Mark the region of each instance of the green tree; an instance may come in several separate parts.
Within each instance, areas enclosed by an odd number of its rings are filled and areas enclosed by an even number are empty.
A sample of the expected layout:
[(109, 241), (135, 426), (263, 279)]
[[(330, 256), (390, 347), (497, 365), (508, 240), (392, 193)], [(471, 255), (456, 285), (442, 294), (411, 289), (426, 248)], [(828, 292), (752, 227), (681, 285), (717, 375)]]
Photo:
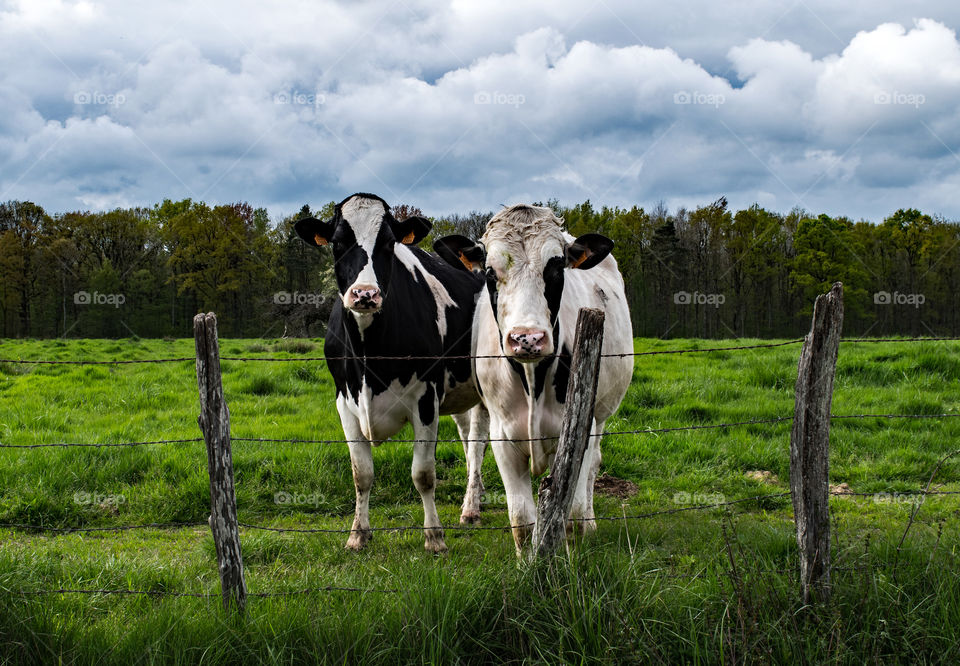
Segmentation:
[(800, 221), (794, 239), (796, 254), (790, 276), (802, 297), (803, 305), (802, 314), (810, 316), (815, 297), (827, 291), (835, 281), (844, 282), (844, 297), (846, 309), (859, 313), (866, 312), (868, 275), (862, 257), (865, 251), (857, 243), (853, 231), (853, 224), (846, 218), (832, 218), (824, 213), (815, 218), (808, 218)]

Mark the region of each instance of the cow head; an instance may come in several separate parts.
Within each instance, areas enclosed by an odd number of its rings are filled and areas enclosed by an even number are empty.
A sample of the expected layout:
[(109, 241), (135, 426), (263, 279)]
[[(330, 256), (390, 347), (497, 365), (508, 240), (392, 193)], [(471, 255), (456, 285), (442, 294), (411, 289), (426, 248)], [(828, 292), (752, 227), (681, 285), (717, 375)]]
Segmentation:
[(505, 355), (526, 362), (535, 362), (554, 353), (557, 342), (555, 338), (566, 269), (586, 270), (600, 263), (612, 251), (613, 241), (599, 234), (586, 234), (571, 242), (562, 229), (562, 223), (549, 208), (518, 205), (503, 210), (491, 219), (480, 244), (462, 236), (448, 236), (437, 241), (433, 246), (436, 252), (454, 266), (485, 274), (488, 294), (499, 331), (501, 345)]
[(431, 223), (424, 218), (415, 216), (398, 223), (384, 200), (374, 195), (361, 193), (350, 196), (335, 207), (334, 216), (330, 221), (322, 221), (312, 217), (301, 219), (295, 223), (295, 230), (305, 242), (316, 247), (331, 246), (335, 261), (334, 272), (344, 307), (358, 314), (374, 314), (383, 306), (384, 295), (388, 292), (396, 243), (416, 245), (430, 232)]

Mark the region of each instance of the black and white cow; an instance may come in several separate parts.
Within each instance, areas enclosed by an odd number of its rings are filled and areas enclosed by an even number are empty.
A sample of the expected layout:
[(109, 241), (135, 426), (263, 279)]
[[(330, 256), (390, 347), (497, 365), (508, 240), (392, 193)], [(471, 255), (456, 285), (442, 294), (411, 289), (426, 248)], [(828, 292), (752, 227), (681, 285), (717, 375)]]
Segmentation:
[[(397, 433), (409, 421), (414, 432), (412, 478), (424, 505), (425, 549), (435, 552), (447, 550), (435, 503), (435, 453), (439, 415), (454, 414), (463, 439), (486, 438), (486, 412), (480, 405), (469, 358), (430, 360), (390, 360), (377, 357), (469, 357), (475, 302), (484, 285), (481, 277), (457, 270), (435, 256), (415, 247), (431, 230), (431, 222), (419, 216), (397, 221), (384, 200), (372, 194), (354, 194), (338, 204), (330, 222), (307, 217), (294, 224), (301, 239), (314, 246), (331, 245), (335, 260), (334, 271), (340, 297), (331, 314), (324, 349), (336, 388), (336, 404), (350, 451), (356, 494), (355, 520), (346, 547), (357, 551), (370, 540), (369, 501), (374, 474), (371, 448)], [(478, 518), (483, 447), (473, 447), (482, 460), (470, 464), (470, 487), (464, 502), (464, 522)]]
[[(539, 474), (553, 463), (557, 440), (527, 441), (558, 436), (569, 377), (569, 366), (578, 312), (582, 306), (605, 310), (603, 354), (632, 353), (632, 330), (622, 277), (610, 252), (614, 242), (596, 233), (574, 238), (563, 230), (562, 223), (549, 208), (519, 205), (504, 209), (490, 220), (480, 245), (462, 236), (449, 236), (436, 242), (435, 250), (451, 264), (485, 276), (488, 298), (482, 298), (476, 309), (475, 331), (476, 375), (490, 418), (490, 439), (507, 495), (508, 508), (518, 554), (528, 539), (536, 518), (529, 473)], [(593, 487), (600, 461), (599, 436), (607, 419), (617, 410), (632, 379), (633, 356), (601, 358), (593, 425), (570, 516), (581, 520), (584, 530), (594, 530)]]

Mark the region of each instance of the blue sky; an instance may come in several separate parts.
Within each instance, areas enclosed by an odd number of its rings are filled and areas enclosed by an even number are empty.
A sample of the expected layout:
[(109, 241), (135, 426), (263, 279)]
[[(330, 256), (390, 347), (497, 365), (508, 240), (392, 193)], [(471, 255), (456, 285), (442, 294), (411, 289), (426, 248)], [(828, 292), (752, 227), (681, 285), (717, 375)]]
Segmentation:
[(152, 204), (164, 198), (192, 198), (215, 202), (248, 201), (278, 216), (360, 191), (376, 192), (392, 203), (411, 203), (434, 215), (551, 198), (570, 205), (589, 198), (597, 204), (695, 206), (726, 196), (736, 208), (756, 203), (784, 213), (794, 207), (876, 221), (903, 206), (960, 220), (960, 3), (952, 2), (700, 2), (415, 2), (161, 2), (23, 0), (0, 5), (0, 199), (30, 199), (54, 211)]

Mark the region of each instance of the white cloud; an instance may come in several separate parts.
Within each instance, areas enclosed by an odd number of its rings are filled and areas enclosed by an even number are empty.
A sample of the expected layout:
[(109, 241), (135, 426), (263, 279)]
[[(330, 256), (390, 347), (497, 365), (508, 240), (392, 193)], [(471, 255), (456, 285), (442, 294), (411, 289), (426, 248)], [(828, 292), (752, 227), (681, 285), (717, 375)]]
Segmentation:
[[(592, 10), (578, 3), (296, 3), (281, 9), (265, 4), (160, 5), (141, 9), (116, 3), (21, 2), (0, 13), (0, 103), (0, 197), (32, 199), (54, 210), (152, 203), (166, 197), (201, 197), (211, 201), (247, 200), (280, 213), (365, 190), (418, 205), (431, 213), (485, 209), (522, 198), (649, 206), (659, 200), (696, 206), (726, 194), (735, 206), (756, 202), (785, 211), (798, 204), (814, 210), (877, 218), (897, 207), (917, 206), (954, 217), (960, 213), (949, 189), (960, 169), (960, 45), (950, 24), (930, 19), (856, 26), (851, 16), (810, 4), (832, 23), (786, 39), (780, 13), (756, 5), (744, 33), (745, 13), (710, 6), (684, 30), (671, 19), (616, 2)], [(824, 32), (833, 43), (831, 52), (823, 47)]]

